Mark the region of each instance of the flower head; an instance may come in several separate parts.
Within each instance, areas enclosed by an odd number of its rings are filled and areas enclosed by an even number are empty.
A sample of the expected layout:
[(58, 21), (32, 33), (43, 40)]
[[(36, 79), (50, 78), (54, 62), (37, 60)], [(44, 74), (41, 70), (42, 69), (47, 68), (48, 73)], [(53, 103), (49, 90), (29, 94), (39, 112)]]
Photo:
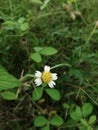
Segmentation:
[(57, 78), (58, 78), (56, 73), (51, 73), (50, 70), (51, 69), (49, 65), (48, 67), (47, 64), (44, 68), (44, 71), (43, 72), (37, 71), (36, 70), (35, 77), (36, 77), (35, 82), (36, 86), (39, 86), (43, 83), (48, 83), (49, 87), (51, 88), (55, 87), (53, 86), (57, 84), (53, 81), (57, 80)]

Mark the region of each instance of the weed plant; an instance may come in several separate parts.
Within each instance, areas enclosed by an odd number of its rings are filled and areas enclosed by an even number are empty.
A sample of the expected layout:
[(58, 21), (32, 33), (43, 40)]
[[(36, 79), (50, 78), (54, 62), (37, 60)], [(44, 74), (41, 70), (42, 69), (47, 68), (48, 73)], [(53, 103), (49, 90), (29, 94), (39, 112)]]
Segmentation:
[[(98, 123), (97, 125), (98, 118), (98, 114), (97, 110), (98, 104), (98, 43), (97, 45), (98, 37), (98, 1), (96, 0), (28, 0), (0, 0), (0, 130), (68, 130), (98, 130)], [(43, 73), (43, 69), (45, 65), (51, 66), (51, 72), (57, 73), (58, 79), (56, 80), (56, 84), (53, 88), (49, 88), (48, 84), (44, 83), (37, 87), (34, 82), (36, 78), (35, 73), (38, 70)], [(41, 76), (41, 80), (44, 81), (42, 77)]]

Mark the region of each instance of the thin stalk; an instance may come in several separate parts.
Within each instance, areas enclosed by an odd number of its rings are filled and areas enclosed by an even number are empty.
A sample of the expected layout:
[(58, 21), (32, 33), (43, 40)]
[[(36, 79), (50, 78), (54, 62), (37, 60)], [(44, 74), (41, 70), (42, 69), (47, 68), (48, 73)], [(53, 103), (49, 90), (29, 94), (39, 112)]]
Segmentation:
[(94, 34), (97, 26), (96, 27), (96, 23), (93, 29), (88, 38), (85, 44), (85, 47), (87, 47), (89, 43), (89, 42)]

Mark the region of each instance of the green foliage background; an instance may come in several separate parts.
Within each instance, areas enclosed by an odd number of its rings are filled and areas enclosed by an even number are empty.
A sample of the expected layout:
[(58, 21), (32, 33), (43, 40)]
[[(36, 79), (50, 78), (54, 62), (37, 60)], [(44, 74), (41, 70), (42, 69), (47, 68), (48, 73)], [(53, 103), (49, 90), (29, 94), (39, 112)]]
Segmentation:
[[(46, 119), (54, 110), (63, 120), (63, 124), (59, 126), (51, 126), (51, 130), (55, 129), (60, 130), (98, 130), (97, 120), (98, 114), (97, 110), (98, 104), (98, 43), (98, 25), (95, 24), (98, 19), (98, 0), (79, 0), (75, 1), (67, 0), (49, 0), (45, 5), (45, 0), (39, 1), (41, 0), (0, 0), (0, 60), (0, 64), (12, 75), (18, 79), (21, 79), (22, 72), (24, 71), (23, 75), (30, 74), (34, 74), (36, 70), (40, 70), (46, 65), (54, 66), (63, 63), (67, 65), (53, 69), (58, 75), (57, 85), (55, 88), (59, 91), (61, 95), (61, 99), (58, 101), (51, 100), (44, 92), (42, 99), (43, 101), (40, 105), (39, 101), (34, 101), (32, 104), (31, 98), (33, 86), (32, 84), (28, 89), (27, 85), (22, 92), (21, 90), (20, 96), (17, 100), (11, 101), (7, 101), (1, 98), (0, 99), (0, 129), (3, 130), (9, 129), (14, 130), (23, 130), (21, 129), (32, 130), (41, 129), (41, 127), (37, 129), (35, 124), (34, 126), (34, 118), (41, 114), (46, 116)], [(37, 62), (31, 59), (31, 54), (35, 53), (34, 47), (54, 47), (58, 52), (54, 55), (48, 56), (42, 55), (42, 59)], [(9, 88), (7, 89), (16, 93), (17, 89)], [(87, 115), (83, 116), (84, 110), (88, 111)], [(42, 130), (49, 130), (47, 125), (46, 128), (42, 128)], [(3, 92), (5, 90), (1, 90), (1, 97)], [(31, 83), (27, 79), (26, 83)], [(11, 76), (7, 73), (6, 75)], [(71, 3), (69, 5), (68, 1)], [(2, 75), (4, 74), (0, 71)], [(6, 76), (5, 82), (7, 78)], [(88, 105), (85, 107), (84, 105)], [(41, 108), (42, 112), (39, 108)], [(92, 110), (89, 112), (88, 110)], [(92, 122), (91, 124), (88, 122)]]

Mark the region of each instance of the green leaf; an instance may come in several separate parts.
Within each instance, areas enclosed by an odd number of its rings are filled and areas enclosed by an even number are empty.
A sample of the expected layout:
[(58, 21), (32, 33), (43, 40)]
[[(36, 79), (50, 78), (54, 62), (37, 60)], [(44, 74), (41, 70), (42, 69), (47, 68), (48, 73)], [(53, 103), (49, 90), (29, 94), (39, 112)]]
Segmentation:
[(82, 108), (82, 112), (84, 117), (86, 117), (92, 113), (93, 107), (91, 103), (85, 103)]
[(93, 116), (90, 116), (89, 120), (89, 124), (93, 124), (96, 120), (96, 115), (91, 115)]
[(5, 26), (15, 26), (16, 24), (16, 22), (12, 21), (6, 21), (2, 24)]
[(88, 130), (95, 130), (90, 126), (88, 126)]
[(39, 116), (35, 117), (34, 121), (34, 125), (37, 127), (40, 127), (45, 125), (49, 122), (48, 121), (44, 116)]
[(56, 114), (52, 116), (50, 120), (50, 124), (55, 126), (59, 126), (63, 124), (63, 119), (58, 115)]
[(4, 29), (9, 30), (13, 30), (17, 27), (17, 23), (13, 21), (6, 21), (2, 24)]
[(12, 92), (7, 91), (5, 92), (0, 93), (0, 94), (2, 97), (3, 98), (7, 100), (13, 100), (17, 99), (16, 94)]
[(34, 47), (34, 49), (33, 47), (34, 51), (39, 52), (44, 48), (41, 47)]
[(33, 100), (39, 100), (42, 96), (43, 92), (43, 88), (41, 87), (37, 87), (39, 88), (35, 88), (33, 91), (32, 96)]
[(38, 53), (32, 53), (30, 56), (32, 60), (33, 60), (38, 63), (42, 61), (42, 58), (40, 54)]
[(81, 122), (84, 126), (88, 126), (88, 124), (86, 120), (84, 119), (79, 120), (81, 121)]
[(50, 130), (49, 126), (46, 126), (41, 129), (42, 130)]
[(42, 5), (40, 9), (42, 10), (46, 8), (47, 7), (50, 0), (45, 0), (43, 5)]
[(63, 103), (63, 108), (68, 109), (71, 107), (66, 103)]
[(40, 5), (43, 4), (41, 0), (30, 0), (31, 3), (34, 4)]
[(53, 55), (57, 53), (57, 50), (55, 48), (51, 47), (47, 47), (43, 48), (40, 52), (40, 54), (47, 56)]
[(26, 31), (29, 27), (29, 24), (27, 22), (23, 22), (25, 23), (20, 24), (20, 28), (22, 31)]
[(82, 124), (79, 126), (79, 130), (88, 130), (88, 127), (87, 126), (83, 126)]
[(68, 2), (75, 3), (78, 1), (76, 0), (68, 0)]
[(21, 24), (26, 20), (24, 19), (26, 18), (22, 17), (18, 19), (18, 23)]
[(46, 93), (54, 100), (58, 100), (56, 101), (60, 100), (60, 92), (56, 89), (45, 89)]
[(11, 89), (17, 87), (21, 86), (22, 83), (17, 79), (13, 76), (8, 73), (1, 65), (0, 68), (0, 91), (5, 90)]
[(82, 113), (80, 107), (78, 106), (77, 105), (75, 111), (71, 112), (71, 114), (70, 114), (72, 119), (75, 121), (79, 121), (82, 117)]

